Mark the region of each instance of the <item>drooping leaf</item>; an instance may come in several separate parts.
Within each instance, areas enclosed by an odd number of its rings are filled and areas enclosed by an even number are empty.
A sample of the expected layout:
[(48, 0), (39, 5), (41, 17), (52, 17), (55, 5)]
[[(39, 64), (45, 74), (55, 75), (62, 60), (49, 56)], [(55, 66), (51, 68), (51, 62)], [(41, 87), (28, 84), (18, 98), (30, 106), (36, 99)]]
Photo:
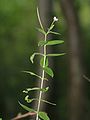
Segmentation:
[(28, 71), (21, 71), (27, 73), (33, 76), (35, 76), (41, 79), (41, 76), (38, 75), (32, 72)]
[[(40, 61), (40, 64), (42, 68), (44, 64), (44, 57), (42, 57)], [(46, 68), (48, 65), (48, 58), (46, 58), (45, 63)]]
[(45, 67), (43, 68), (46, 73), (52, 77), (54, 76), (54, 74), (51, 68), (47, 67)]
[(62, 35), (60, 33), (51, 31), (49, 33), (58, 35)]
[(32, 88), (28, 88), (25, 90), (22, 91), (25, 93), (29, 93), (27, 92), (37, 90), (40, 91), (47, 92), (49, 88), (50, 87), (42, 88), (43, 89), (36, 87)]
[(24, 108), (26, 110), (30, 112), (35, 112), (36, 114), (36, 111), (35, 110), (24, 105), (19, 102), (20, 106)]
[(39, 55), (43, 56), (43, 54), (39, 53), (33, 53), (30, 58), (30, 60), (33, 64), (34, 63), (33, 58), (34, 60), (35, 55)]
[(42, 46), (46, 44), (48, 42), (46, 41), (42, 40), (44, 41), (39, 41), (38, 46)]
[(56, 105), (56, 104), (45, 100), (41, 99), (41, 101), (52, 105)]
[[(43, 78), (35, 73), (28, 71), (20, 71), (23, 72), (33, 75), (31, 76), (35, 76), (39, 78), (40, 79), (41, 79)], [(43, 79), (48, 81), (48, 79), (46, 78)]]
[(39, 28), (36, 28), (37, 30), (45, 35), (47, 33), (45, 31)]
[(62, 40), (51, 40), (53, 41), (49, 41), (44, 45), (55, 45), (64, 43), (64, 41)]
[(58, 56), (62, 56), (66, 54), (67, 53), (61, 53), (59, 54), (48, 54), (45, 56), (52, 56), (53, 57)]
[(28, 94), (25, 98), (25, 100), (28, 104), (29, 103), (33, 102), (34, 99), (30, 99)]
[(39, 112), (38, 114), (41, 119), (46, 120), (50, 120), (50, 119), (46, 113), (44, 112)]

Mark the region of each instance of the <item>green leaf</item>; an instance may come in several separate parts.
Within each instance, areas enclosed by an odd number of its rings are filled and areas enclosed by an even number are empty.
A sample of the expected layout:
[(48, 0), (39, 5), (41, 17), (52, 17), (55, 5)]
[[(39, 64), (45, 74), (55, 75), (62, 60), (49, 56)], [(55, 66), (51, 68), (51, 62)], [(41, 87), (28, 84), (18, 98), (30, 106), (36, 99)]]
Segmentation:
[(45, 56), (52, 56), (53, 57), (58, 56), (62, 56), (66, 54), (67, 53), (62, 53), (60, 54), (48, 54)]
[(33, 53), (30, 58), (31, 62), (34, 63), (33, 58), (34, 60), (35, 55), (39, 55), (43, 56), (43, 54), (39, 53)]
[(51, 68), (47, 67), (45, 67), (43, 68), (46, 73), (52, 77), (54, 76), (54, 74)]
[(37, 9), (37, 15), (40, 26), (42, 29), (43, 30), (44, 30), (40, 17), (38, 7)]
[(43, 29), (37, 28), (36, 27), (37, 30), (45, 35), (46, 33)]
[(26, 100), (28, 104), (29, 103), (33, 102), (34, 99), (30, 99), (28, 94), (25, 98), (25, 102)]
[(52, 105), (56, 105), (56, 104), (45, 100), (41, 99), (41, 101)]
[(62, 35), (60, 33), (51, 31), (49, 33), (58, 35)]
[(50, 119), (46, 113), (44, 112), (39, 112), (38, 114), (41, 119), (46, 120), (50, 120)]
[(24, 105), (19, 102), (20, 106), (26, 110), (30, 112), (35, 112), (36, 114), (36, 111), (35, 110)]
[[(42, 57), (40, 61), (41, 68), (42, 66), (43, 68), (44, 61), (44, 57)], [(47, 68), (48, 64), (48, 58), (46, 58), (45, 65)]]
[(46, 41), (42, 40), (44, 41), (39, 41), (38, 46), (42, 46), (46, 44), (48, 42)]
[(20, 71), (26, 73), (27, 73), (33, 76), (35, 76), (41, 79), (41, 76), (38, 75), (32, 72), (28, 71)]
[(55, 45), (64, 43), (64, 41), (62, 40), (51, 40), (53, 41), (49, 41), (44, 45)]
[[(42, 77), (32, 72), (28, 71), (20, 71), (22, 72), (30, 74), (33, 76), (35, 76), (39, 78), (40, 79), (42, 79)], [(48, 79), (46, 78), (43, 79), (48, 81)]]
[(0, 120), (2, 120), (2, 118), (0, 118)]
[(32, 88), (28, 88), (25, 90), (22, 91), (25, 93), (29, 93), (27, 92), (37, 90), (40, 91), (47, 92), (49, 88), (50, 87), (42, 88), (43, 89), (36, 87)]

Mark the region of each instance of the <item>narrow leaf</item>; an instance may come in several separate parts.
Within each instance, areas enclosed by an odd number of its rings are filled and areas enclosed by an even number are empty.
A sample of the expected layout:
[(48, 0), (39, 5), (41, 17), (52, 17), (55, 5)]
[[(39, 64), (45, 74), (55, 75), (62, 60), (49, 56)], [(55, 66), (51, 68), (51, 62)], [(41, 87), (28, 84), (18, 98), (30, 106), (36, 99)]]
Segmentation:
[(28, 104), (29, 103), (33, 102), (34, 99), (30, 99), (28, 94), (25, 98), (25, 102), (26, 100)]
[[(30, 74), (33, 76), (35, 76), (39, 78), (40, 79), (42, 79), (42, 77), (32, 72), (28, 71), (20, 71), (22, 72)], [(43, 79), (48, 81), (48, 79), (46, 78)]]
[(36, 111), (35, 110), (24, 105), (19, 102), (20, 106), (24, 108), (26, 110), (30, 112), (35, 112), (36, 114)]
[[(43, 68), (44, 61), (44, 57), (42, 57), (40, 61), (41, 68), (42, 66)], [(48, 58), (46, 58), (45, 65), (47, 68), (48, 64)]]
[(32, 72), (28, 71), (21, 71), (27, 73), (33, 76), (35, 76), (41, 79), (41, 76), (38, 75)]
[(46, 33), (43, 29), (39, 28), (36, 28), (37, 30), (45, 35)]
[(62, 56), (66, 54), (67, 53), (62, 53), (60, 54), (48, 54), (45, 56), (52, 56), (53, 57), (58, 56)]
[(34, 63), (33, 58), (34, 60), (35, 55), (42, 55), (43, 57), (43, 54), (39, 53), (33, 53), (30, 58), (31, 62)]
[(49, 41), (44, 45), (55, 45), (64, 43), (64, 41), (62, 40), (51, 40), (53, 41)]
[(51, 68), (47, 67), (42, 68), (44, 69), (46, 73), (52, 77), (54, 76), (54, 74)]
[(37, 90), (40, 91), (47, 92), (49, 88), (50, 87), (42, 88), (43, 89), (36, 87), (32, 88), (28, 88), (25, 90), (22, 91), (25, 93), (29, 93), (27, 92)]
[(44, 41), (39, 41), (38, 46), (43, 46), (48, 42), (46, 41), (42, 40)]
[(38, 114), (41, 119), (46, 120), (50, 120), (50, 119), (46, 113), (44, 112), (39, 112), (39, 114)]
[(41, 101), (52, 105), (56, 105), (56, 104), (45, 100), (41, 99)]
[(58, 35), (62, 35), (60, 33), (51, 31), (49, 33)]
[(42, 29), (43, 30), (44, 30), (40, 17), (38, 7), (37, 9), (37, 14), (40, 26)]

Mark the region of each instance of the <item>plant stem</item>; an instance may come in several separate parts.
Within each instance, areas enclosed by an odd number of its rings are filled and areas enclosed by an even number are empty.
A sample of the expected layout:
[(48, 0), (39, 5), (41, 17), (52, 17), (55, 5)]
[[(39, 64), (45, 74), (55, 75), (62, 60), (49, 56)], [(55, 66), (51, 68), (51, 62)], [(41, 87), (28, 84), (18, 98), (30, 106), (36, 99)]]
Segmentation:
[[(39, 98), (38, 102), (37, 111), (36, 120), (38, 120), (39, 119), (38, 114), (40, 110), (41, 99), (42, 95), (42, 91), (40, 91), (39, 94)], [(44, 81), (45, 72), (43, 69), (42, 73), (42, 77), (40, 87), (42, 90)], [(46, 55), (46, 46), (45, 44), (43, 50), (44, 58), (43, 67), (45, 67)], [(47, 34), (45, 34), (45, 37), (44, 39), (46, 42), (47, 38)]]

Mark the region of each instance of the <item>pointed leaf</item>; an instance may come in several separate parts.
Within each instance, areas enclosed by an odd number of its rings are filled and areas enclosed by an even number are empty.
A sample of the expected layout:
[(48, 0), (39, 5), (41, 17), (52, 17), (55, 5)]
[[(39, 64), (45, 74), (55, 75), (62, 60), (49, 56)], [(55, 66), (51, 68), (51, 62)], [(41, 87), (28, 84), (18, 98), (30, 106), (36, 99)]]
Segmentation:
[(44, 69), (46, 73), (52, 77), (54, 76), (54, 74), (51, 68), (47, 67), (42, 68)]
[(21, 71), (29, 74), (32, 74), (30, 75), (35, 76), (41, 79), (41, 76), (38, 75), (32, 72), (28, 71)]
[[(41, 68), (42, 66), (43, 68), (44, 61), (44, 57), (42, 57), (40, 61)], [(45, 65), (47, 68), (48, 64), (48, 58), (46, 58)]]
[(38, 46), (43, 46), (48, 42), (46, 41), (42, 40), (44, 41), (39, 41)]
[(39, 53), (33, 53), (30, 58), (30, 60), (33, 64), (34, 63), (33, 58), (34, 60), (35, 55), (39, 55), (43, 56), (43, 54)]
[(49, 33), (58, 35), (62, 35), (60, 33), (51, 31)]
[(47, 33), (45, 31), (39, 28), (36, 28), (37, 30), (45, 35)]
[(20, 106), (24, 108), (26, 110), (30, 112), (35, 112), (36, 114), (36, 111), (35, 110), (24, 105), (19, 102)]
[[(33, 75), (31, 76), (35, 76), (39, 78), (40, 79), (42, 79), (42, 77), (32, 72), (28, 71), (20, 71), (23, 72)], [(48, 79), (46, 78), (43, 79), (48, 81)]]
[(49, 41), (44, 45), (55, 45), (64, 43), (64, 41), (62, 40), (51, 40), (53, 41)]
[(58, 56), (62, 56), (66, 54), (67, 53), (62, 53), (60, 54), (47, 54), (47, 56), (52, 56), (53, 57)]
[(28, 88), (25, 90), (22, 91), (25, 93), (29, 93), (27, 92), (37, 90), (40, 91), (47, 92), (49, 88), (50, 87), (42, 88), (43, 89), (36, 87), (34, 88)]
[(35, 53), (31, 55), (30, 59), (33, 64), (33, 60), (35, 56)]
[(50, 120), (50, 119), (46, 113), (44, 112), (39, 112), (38, 114), (41, 119), (46, 120)]
[(40, 26), (42, 29), (43, 30), (44, 30), (40, 17), (39, 11), (37, 7), (37, 15)]
[(56, 105), (56, 104), (45, 100), (41, 99), (41, 101), (52, 105)]
[(33, 102), (34, 99), (30, 99), (28, 94), (25, 98), (25, 102), (26, 100), (28, 104), (29, 103)]

